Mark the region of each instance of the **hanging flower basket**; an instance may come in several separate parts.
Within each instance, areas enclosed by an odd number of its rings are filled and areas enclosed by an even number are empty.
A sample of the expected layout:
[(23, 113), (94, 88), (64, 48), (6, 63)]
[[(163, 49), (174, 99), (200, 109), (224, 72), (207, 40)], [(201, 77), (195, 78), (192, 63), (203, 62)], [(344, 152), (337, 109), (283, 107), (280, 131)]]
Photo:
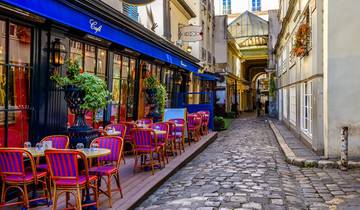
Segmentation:
[(292, 49), (292, 53), (296, 56), (299, 57), (301, 57), (307, 54), (310, 40), (310, 33), (311, 29), (308, 23), (304, 23), (300, 25), (295, 37), (294, 48)]

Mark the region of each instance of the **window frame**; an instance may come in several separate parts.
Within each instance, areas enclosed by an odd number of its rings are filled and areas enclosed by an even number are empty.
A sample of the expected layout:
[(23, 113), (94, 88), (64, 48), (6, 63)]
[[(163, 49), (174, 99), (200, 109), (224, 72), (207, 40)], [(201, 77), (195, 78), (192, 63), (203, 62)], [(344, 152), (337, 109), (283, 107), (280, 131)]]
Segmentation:
[(289, 122), (295, 126), (296, 126), (297, 117), (296, 106), (297, 108), (296, 93), (296, 85), (291, 85), (289, 89)]
[(313, 132), (312, 126), (313, 118), (312, 114), (313, 90), (313, 84), (311, 81), (307, 81), (302, 84), (301, 97), (301, 131), (306, 135), (311, 138), (312, 138), (312, 130)]

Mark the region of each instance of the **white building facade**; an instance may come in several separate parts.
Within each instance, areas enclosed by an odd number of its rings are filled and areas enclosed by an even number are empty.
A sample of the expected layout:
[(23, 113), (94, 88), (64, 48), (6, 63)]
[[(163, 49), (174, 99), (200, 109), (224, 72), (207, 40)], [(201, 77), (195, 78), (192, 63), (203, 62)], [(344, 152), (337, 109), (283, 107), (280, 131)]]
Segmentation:
[(250, 11), (260, 17), (266, 20), (268, 20), (268, 10), (274, 10), (279, 8), (279, 0), (215, 0), (215, 14), (218, 15), (225, 15), (223, 14), (229, 15), (228, 19), (228, 23), (230, 23), (238, 17), (238, 16), (246, 11)]
[(276, 47), (276, 65), (277, 69), (279, 118), (305, 143), (315, 151), (329, 158), (336, 158), (340, 157), (341, 140), (340, 131), (343, 126), (349, 126), (349, 157), (360, 157), (360, 116), (358, 109), (360, 86), (359, 80), (360, 73), (357, 69), (360, 63), (360, 53), (357, 38), (360, 34), (360, 24), (356, 20), (358, 7), (360, 6), (360, 1), (352, 0), (345, 1), (331, 0), (326, 1), (306, 0), (281, 0), (279, 15), (282, 26)]

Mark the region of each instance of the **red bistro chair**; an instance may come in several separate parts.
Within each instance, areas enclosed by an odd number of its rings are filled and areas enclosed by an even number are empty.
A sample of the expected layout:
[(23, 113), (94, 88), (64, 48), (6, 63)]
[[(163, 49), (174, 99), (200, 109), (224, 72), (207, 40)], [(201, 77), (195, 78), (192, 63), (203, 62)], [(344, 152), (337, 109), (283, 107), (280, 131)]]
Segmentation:
[[(52, 143), (52, 147), (56, 149), (68, 149), (69, 145), (69, 137), (65, 135), (51, 135), (43, 138), (40, 142), (42, 143), (45, 141), (51, 141)], [(48, 171), (48, 167), (46, 163), (44, 164), (39, 164), (39, 158), (37, 158), (37, 169), (41, 170), (45, 170)]]
[(208, 133), (208, 129), (210, 117), (210, 112), (208, 111), (199, 111), (198, 113), (200, 114), (202, 119), (201, 126), (201, 132), (203, 135), (207, 135)]
[[(163, 151), (164, 159), (166, 158), (166, 162), (168, 163), (168, 158), (167, 153), (168, 151), (173, 152), (173, 148), (170, 142), (170, 146), (169, 144), (168, 138), (169, 134), (169, 124), (165, 122), (159, 122), (151, 125), (150, 128), (154, 130), (164, 131), (166, 133), (162, 134), (156, 134), (157, 140), (157, 144), (162, 147)], [(170, 147), (170, 150), (169, 148)]]
[(129, 143), (131, 146), (132, 147), (131, 152), (133, 153), (134, 148), (133, 141), (132, 131), (137, 128), (137, 127), (136, 123), (130, 122), (122, 122), (120, 123), (126, 125), (126, 130), (125, 135), (123, 139), (124, 141), (124, 143)]
[[(53, 204), (52, 209), (55, 210), (57, 209), (57, 202), (58, 198), (61, 194), (66, 193), (66, 209), (69, 205), (69, 194), (72, 194), (75, 198), (76, 203), (75, 205), (75, 209), (82, 209), (82, 207), (94, 206), (98, 209), (98, 197), (97, 176), (93, 175), (89, 175), (87, 158), (83, 152), (75, 150), (45, 150), (45, 155), (48, 166), (50, 172), (50, 176), (53, 184)], [(89, 188), (93, 189), (94, 195), (94, 201), (87, 203), (82, 204), (82, 200), (81, 191)], [(78, 161), (80, 159), (83, 161), (85, 169), (84, 174), (80, 174), (79, 170)]]
[(137, 125), (140, 124), (144, 125), (146, 127), (142, 127), (144, 128), (149, 126), (153, 123), (152, 119), (148, 118), (144, 118), (142, 119), (138, 119), (136, 122)]
[[(175, 125), (175, 134), (174, 132), (176, 144), (177, 147), (177, 145), (179, 146), (180, 154), (182, 149), (184, 153), (185, 151), (185, 127), (186, 123), (184, 119), (178, 118), (180, 119), (170, 119), (169, 121), (174, 123)], [(180, 125), (178, 126), (176, 126), (176, 125)]]
[[(33, 201), (46, 199), (48, 201), (49, 195), (48, 197), (47, 178), (47, 171), (37, 172), (35, 168), (35, 162), (33, 157), (31, 153), (24, 149), (20, 148), (0, 148), (0, 174), (2, 181), (2, 191), (0, 207), (18, 205), (23, 204), (26, 209), (30, 208), (29, 207), (29, 203)], [(38, 185), (39, 181), (42, 184), (44, 192), (43, 196), (38, 198), (29, 200), (28, 193), (28, 186), (33, 184)], [(9, 189), (14, 189), (14, 188), (19, 190), (21, 193), (24, 201), (19, 201), (10, 203), (6, 203), (6, 194)], [(30, 160), (31, 170), (29, 171), (25, 170), (24, 159), (27, 158)]]
[(199, 141), (200, 139), (200, 134), (201, 122), (201, 118), (197, 115), (193, 114), (189, 114), (187, 118), (187, 123), (188, 137), (189, 145), (191, 144), (191, 140), (195, 141)]
[[(134, 155), (135, 159), (134, 168), (134, 172), (136, 171), (138, 159), (139, 155), (143, 160), (146, 158), (146, 154), (150, 156), (150, 163), (147, 165), (150, 166), (152, 171), (152, 175), (154, 175), (154, 159), (152, 155), (157, 154), (160, 167), (161, 167), (161, 160), (162, 158), (165, 166), (165, 163), (163, 151), (162, 147), (158, 144), (156, 135), (154, 131), (154, 130), (147, 128), (148, 129), (137, 128), (132, 131), (133, 139), (134, 143)], [(147, 164), (145, 164), (145, 163), (141, 162), (141, 167)]]
[[(115, 128), (115, 131), (117, 131), (121, 133), (121, 134), (117, 136), (122, 138), (123, 141), (125, 138), (125, 137), (127, 129), (127, 125), (123, 123), (118, 123), (120, 124), (110, 124), (105, 127), (105, 131), (106, 130), (110, 129)], [(121, 157), (123, 160), (124, 164), (126, 163), (125, 160), (124, 153), (122, 150), (122, 157)]]
[[(165, 122), (168, 124), (169, 128), (168, 140), (171, 144), (171, 150), (173, 154), (174, 158), (175, 157), (177, 148), (176, 141), (176, 124), (173, 122), (169, 121)], [(181, 150), (179, 147), (180, 152), (181, 154)]]
[(109, 197), (109, 205), (112, 209), (112, 195), (111, 182), (111, 178), (114, 177), (118, 188), (117, 191), (119, 191), (122, 199), (123, 198), (122, 189), (121, 190), (119, 170), (122, 155), (123, 151), (123, 139), (120, 137), (106, 136), (108, 137), (100, 137), (93, 140), (91, 144), (97, 143), (99, 146), (99, 148), (105, 148), (111, 150), (111, 154), (103, 157), (98, 157), (98, 165), (89, 169), (89, 173), (92, 174), (97, 175), (99, 180), (104, 176), (108, 177), (107, 178), (107, 193), (99, 189), (102, 193)]

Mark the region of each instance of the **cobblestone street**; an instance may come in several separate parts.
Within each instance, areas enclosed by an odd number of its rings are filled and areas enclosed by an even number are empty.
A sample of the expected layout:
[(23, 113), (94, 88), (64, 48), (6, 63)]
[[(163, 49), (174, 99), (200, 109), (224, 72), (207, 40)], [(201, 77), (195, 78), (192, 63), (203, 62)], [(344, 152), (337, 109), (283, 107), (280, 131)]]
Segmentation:
[(356, 197), (360, 195), (360, 170), (354, 170), (344, 172), (334, 169), (301, 168), (287, 164), (281, 152), (265, 118), (256, 118), (250, 115), (233, 121), (229, 130), (219, 133), (218, 139), (194, 159), (173, 176), (143, 202), (138, 209), (197, 209), (201, 210), (214, 209), (295, 209), (360, 209)]

